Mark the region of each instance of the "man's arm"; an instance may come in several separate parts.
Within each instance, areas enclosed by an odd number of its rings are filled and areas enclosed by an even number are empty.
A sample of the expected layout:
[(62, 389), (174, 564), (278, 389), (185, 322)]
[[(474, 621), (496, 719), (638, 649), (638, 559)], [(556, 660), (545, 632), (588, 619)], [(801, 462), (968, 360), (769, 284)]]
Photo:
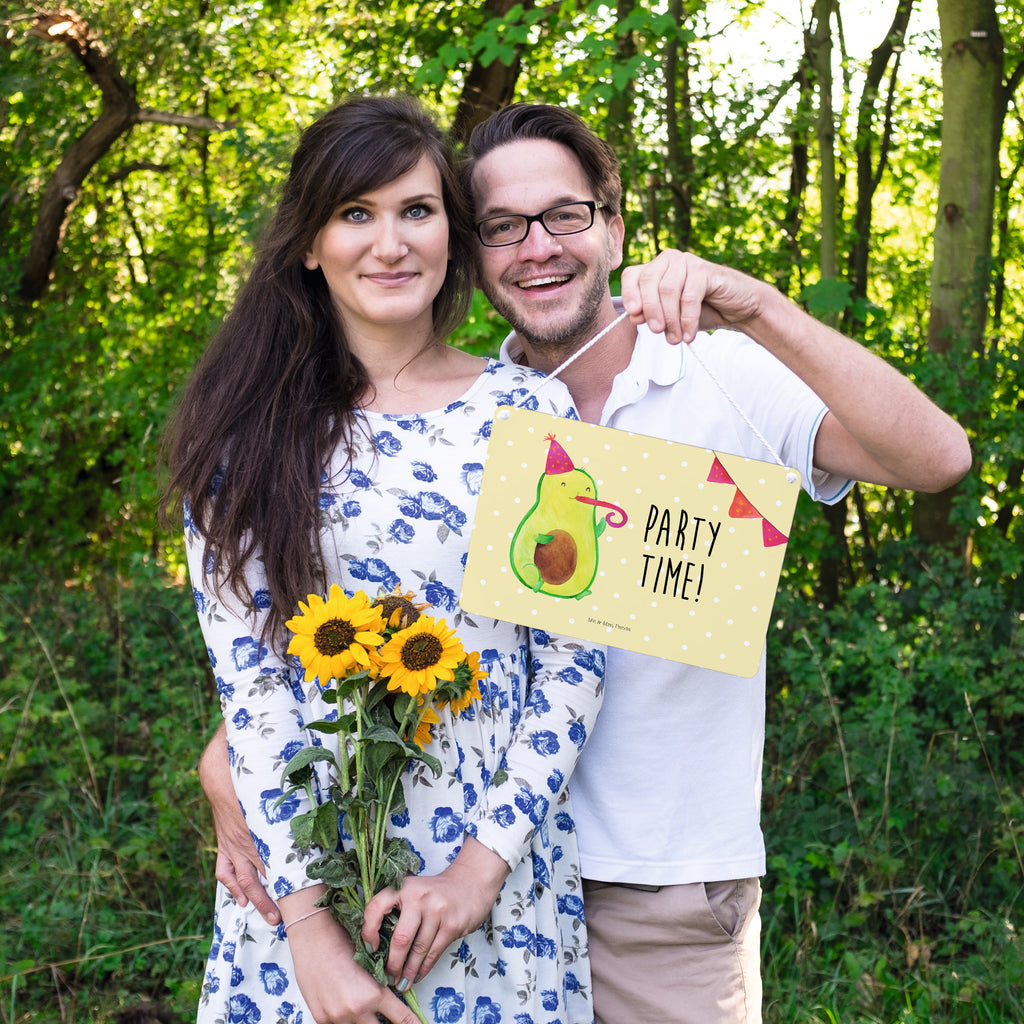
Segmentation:
[(225, 724), (222, 722), (201, 757), (199, 764), (200, 783), (212, 807), (218, 849), (215, 872), (216, 878), (226, 886), (240, 906), (247, 906), (250, 899), (256, 909), (269, 924), (275, 925), (281, 922), (280, 910), (260, 883), (260, 875), (264, 869), (243, 816), (231, 779)]
[(971, 452), (965, 431), (902, 374), (859, 344), (816, 320), (773, 287), (735, 270), (712, 263), (690, 254), (669, 250), (646, 266), (625, 268), (622, 277), (622, 298), (635, 323), (646, 320), (652, 330), (664, 330), (669, 341), (691, 342), (698, 331), (726, 327), (743, 332), (778, 358), (819, 396), (830, 410), (817, 432), (814, 466), (836, 475), (895, 487), (938, 492), (958, 482), (971, 468)]

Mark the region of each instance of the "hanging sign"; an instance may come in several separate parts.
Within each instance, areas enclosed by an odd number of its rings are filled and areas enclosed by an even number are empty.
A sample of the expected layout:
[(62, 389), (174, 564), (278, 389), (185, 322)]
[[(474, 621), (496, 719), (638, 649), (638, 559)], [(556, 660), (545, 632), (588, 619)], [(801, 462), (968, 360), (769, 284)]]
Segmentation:
[(741, 676), (753, 676), (760, 660), (799, 490), (800, 475), (793, 469), (725, 453), (520, 409), (500, 409), (495, 418), (475, 517), (461, 599), (465, 611)]

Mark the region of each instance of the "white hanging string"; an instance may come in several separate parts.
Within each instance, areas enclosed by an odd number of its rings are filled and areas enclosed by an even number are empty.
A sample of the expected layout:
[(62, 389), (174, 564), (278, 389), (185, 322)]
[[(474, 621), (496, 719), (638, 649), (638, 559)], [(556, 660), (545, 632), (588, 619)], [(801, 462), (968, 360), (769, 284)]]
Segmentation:
[(716, 385), (730, 404), (761, 443), (771, 454), (778, 465), (785, 466), (784, 461), (774, 448), (748, 417), (721, 381), (702, 360), (692, 345), (690, 345), (688, 351)]
[[(693, 345), (689, 345), (687, 351), (694, 358), (755, 436), (780, 466), (785, 466), (783, 459), (750, 419), (733, 397), (723, 383), (702, 360)], [(563, 371), (618, 325), (628, 318), (629, 313), (623, 312), (560, 365), (539, 380), (520, 403), (520, 407), (540, 390), (546, 382), (554, 379)]]

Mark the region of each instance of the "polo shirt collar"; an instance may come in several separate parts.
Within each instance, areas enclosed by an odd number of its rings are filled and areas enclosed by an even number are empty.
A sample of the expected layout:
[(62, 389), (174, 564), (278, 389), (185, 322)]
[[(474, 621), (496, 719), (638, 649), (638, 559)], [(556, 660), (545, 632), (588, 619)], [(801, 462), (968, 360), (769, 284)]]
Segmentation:
[[(685, 344), (671, 345), (666, 343), (662, 334), (654, 334), (644, 323), (637, 328), (637, 338), (629, 365), (615, 377), (610, 398), (621, 394), (626, 404), (642, 396), (650, 382), (660, 385), (671, 385), (683, 377), (686, 365), (684, 356)], [(508, 364), (523, 364), (524, 347), (515, 333), (510, 333), (501, 345), (499, 360)], [(612, 297), (617, 313), (624, 312), (621, 298)]]

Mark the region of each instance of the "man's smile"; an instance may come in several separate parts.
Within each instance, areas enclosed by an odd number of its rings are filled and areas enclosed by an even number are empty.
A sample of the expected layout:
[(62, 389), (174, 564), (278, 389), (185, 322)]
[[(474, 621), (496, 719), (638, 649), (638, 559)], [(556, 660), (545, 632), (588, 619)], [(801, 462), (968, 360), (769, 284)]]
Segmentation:
[(516, 282), (516, 286), (521, 289), (529, 289), (553, 285), (561, 285), (571, 280), (574, 275), (570, 274), (540, 277), (529, 279), (523, 279)]

